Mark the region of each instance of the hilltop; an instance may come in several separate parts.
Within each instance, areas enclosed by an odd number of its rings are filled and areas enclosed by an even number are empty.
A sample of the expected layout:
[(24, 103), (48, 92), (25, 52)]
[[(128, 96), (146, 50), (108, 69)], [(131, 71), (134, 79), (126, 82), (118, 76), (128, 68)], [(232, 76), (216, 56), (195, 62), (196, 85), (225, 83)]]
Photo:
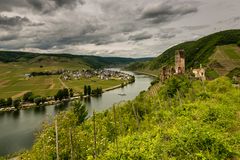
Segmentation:
[(11, 62), (17, 62), (36, 63), (46, 63), (44, 64), (53, 63), (63, 63), (61, 62), (70, 63), (76, 63), (81, 64), (87, 66), (91, 68), (97, 68), (108, 67), (114, 65), (125, 65), (134, 62), (141, 61), (145, 61), (150, 59), (152, 58), (135, 58), (137, 59), (132, 58), (112, 57), (105, 57), (95, 56), (83, 55), (63, 54), (42, 54), (26, 52), (8, 51), (0, 51), (0, 62), (8, 63)]
[[(127, 69), (149, 72), (158, 75), (160, 68), (164, 66), (169, 66), (174, 64), (175, 51), (180, 49), (184, 49), (186, 53), (185, 58), (186, 56), (186, 68), (189, 69), (192, 67), (199, 67), (200, 64), (203, 64), (207, 70), (207, 75), (211, 76), (226, 75), (234, 69), (240, 67), (240, 49), (237, 45), (240, 40), (240, 30), (228, 30), (212, 34), (195, 41), (191, 41), (182, 43), (170, 48), (157, 57), (149, 61), (145, 62), (139, 62), (131, 64)], [(227, 58), (225, 62), (223, 57)], [(221, 66), (221, 70), (217, 67)], [(231, 67), (228, 66), (231, 65)]]

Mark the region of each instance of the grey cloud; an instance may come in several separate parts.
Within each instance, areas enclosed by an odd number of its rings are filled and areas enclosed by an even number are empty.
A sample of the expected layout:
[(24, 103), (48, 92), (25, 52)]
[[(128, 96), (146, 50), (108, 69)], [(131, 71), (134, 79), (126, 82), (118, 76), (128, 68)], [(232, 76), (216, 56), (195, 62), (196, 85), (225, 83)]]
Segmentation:
[(0, 41), (9, 41), (14, 40), (18, 38), (18, 35), (14, 34), (8, 34), (10, 35), (0, 36)]
[(167, 22), (174, 19), (174, 18), (188, 14), (193, 13), (198, 11), (197, 6), (196, 7), (192, 1), (186, 1), (182, 2), (174, 0), (166, 1), (162, 2), (164, 3), (159, 4), (155, 4), (151, 6), (148, 6), (144, 9), (143, 10), (141, 17), (141, 19), (145, 19), (149, 20), (154, 23), (162, 23)]
[(84, 1), (82, 0), (26, 0), (34, 9), (38, 11), (42, 11), (44, 13), (48, 13), (56, 10), (56, 9), (64, 7), (65, 8), (74, 8), (78, 3), (82, 5), (83, 3), (84, 5)]
[(46, 13), (51, 12), (59, 8), (63, 8), (61, 7), (68, 8), (73, 8), (79, 4), (83, 5), (86, 2), (83, 0), (1, 0), (0, 3), (0, 10), (3, 11), (11, 11), (15, 8), (24, 8), (28, 9), (31, 8), (37, 11), (40, 11)]
[(138, 41), (139, 41), (152, 38), (152, 35), (147, 32), (143, 32), (141, 33), (129, 36), (129, 40)]
[(25, 24), (30, 24), (31, 22), (28, 18), (24, 17), (17, 16), (13, 17), (3, 16), (5, 15), (0, 15), (0, 28), (4, 28), (8, 29), (12, 27), (20, 27)]
[(176, 37), (176, 34), (174, 33), (160, 33), (159, 36), (161, 39), (170, 39)]
[(186, 26), (182, 27), (182, 28), (190, 30), (199, 30), (209, 27), (209, 25), (200, 25), (196, 26)]

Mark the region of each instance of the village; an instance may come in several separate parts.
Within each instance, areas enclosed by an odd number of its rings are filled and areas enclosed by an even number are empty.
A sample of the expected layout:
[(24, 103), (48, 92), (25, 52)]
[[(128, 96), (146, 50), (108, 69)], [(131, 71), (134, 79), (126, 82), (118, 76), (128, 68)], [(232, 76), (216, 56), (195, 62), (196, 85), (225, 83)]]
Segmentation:
[(102, 70), (77, 70), (73, 71), (67, 70), (63, 71), (61, 75), (60, 74), (60, 78), (66, 81), (69, 80), (81, 80), (79, 79), (84, 78), (88, 79), (93, 77), (97, 77), (102, 80), (106, 80), (115, 79), (121, 80), (128, 81), (134, 78), (135, 77), (129, 74), (118, 71), (108, 70), (109, 69), (104, 69)]
[(25, 79), (29, 79), (36, 76), (47, 76), (56, 75), (60, 75), (60, 79), (67, 81), (73, 80), (88, 79), (95, 77), (99, 78), (101, 80), (108, 80), (112, 79), (128, 81), (134, 79), (134, 76), (131, 75), (120, 71), (116, 71), (107, 69), (95, 70), (70, 70), (62, 69), (60, 70), (53, 71), (39, 72), (34, 72), (25, 74)]

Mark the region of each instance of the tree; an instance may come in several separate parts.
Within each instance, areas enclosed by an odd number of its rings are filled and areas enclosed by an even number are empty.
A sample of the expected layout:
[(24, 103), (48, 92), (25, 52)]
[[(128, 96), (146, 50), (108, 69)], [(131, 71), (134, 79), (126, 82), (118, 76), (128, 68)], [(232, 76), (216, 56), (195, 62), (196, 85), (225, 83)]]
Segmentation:
[(46, 97), (42, 97), (41, 101), (43, 105), (47, 100)]
[(38, 107), (42, 101), (42, 98), (40, 97), (36, 97), (34, 100), (34, 104), (35, 102)]
[(240, 48), (240, 41), (238, 41), (237, 44)]
[(86, 85), (84, 85), (84, 95), (87, 95), (88, 94), (88, 90)]
[(6, 104), (8, 106), (12, 106), (13, 101), (11, 97), (7, 99)]
[(60, 100), (60, 101), (64, 98), (64, 94), (62, 89), (60, 89), (55, 96), (54, 95), (55, 100)]
[(19, 110), (21, 100), (19, 99), (17, 99), (13, 101), (13, 106), (17, 109)]
[(23, 102), (26, 102), (33, 101), (33, 97), (32, 99), (33, 95), (33, 93), (32, 92), (28, 92), (24, 94), (23, 97)]
[(91, 95), (91, 87), (90, 84), (87, 88), (87, 95)]
[(69, 99), (69, 92), (67, 88), (65, 88), (62, 90), (63, 94), (63, 98), (67, 99), (68, 97)]
[(71, 88), (70, 87), (69, 93), (70, 97), (73, 97), (74, 95), (73, 89)]
[(0, 108), (2, 108), (6, 106), (6, 100), (4, 99), (0, 99)]
[(74, 114), (77, 116), (78, 122), (79, 124), (83, 123), (86, 118), (88, 114), (88, 112), (86, 108), (86, 105), (81, 102), (82, 101), (76, 100), (78, 101), (74, 101), (73, 104), (72, 102)]

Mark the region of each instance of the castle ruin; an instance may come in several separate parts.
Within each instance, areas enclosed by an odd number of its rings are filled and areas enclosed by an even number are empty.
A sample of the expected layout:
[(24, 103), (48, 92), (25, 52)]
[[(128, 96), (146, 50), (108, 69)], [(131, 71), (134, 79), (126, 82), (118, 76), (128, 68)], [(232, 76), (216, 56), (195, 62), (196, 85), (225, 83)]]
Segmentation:
[(174, 67), (171, 67), (167, 68), (166, 66), (162, 68), (160, 75), (160, 80), (163, 82), (167, 79), (171, 77), (172, 75), (179, 74), (184, 74), (185, 72), (185, 51), (183, 50), (176, 50), (175, 55), (175, 70)]
[(184, 74), (185, 72), (185, 51), (183, 50), (176, 50), (175, 55), (175, 73), (178, 74)]

